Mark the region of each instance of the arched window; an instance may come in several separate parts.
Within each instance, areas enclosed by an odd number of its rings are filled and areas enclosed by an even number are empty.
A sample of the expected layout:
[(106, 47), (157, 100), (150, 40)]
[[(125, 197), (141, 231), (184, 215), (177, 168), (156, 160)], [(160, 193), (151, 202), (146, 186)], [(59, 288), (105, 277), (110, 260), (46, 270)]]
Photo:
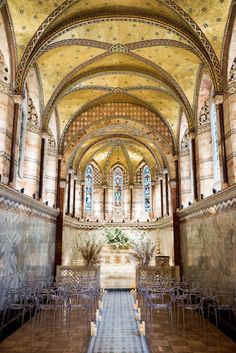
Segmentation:
[(123, 175), (122, 171), (120, 167), (116, 167), (114, 171), (114, 185), (113, 183), (114, 189), (114, 204), (115, 208), (121, 208), (122, 206), (122, 198), (123, 180)]
[(143, 173), (143, 177), (144, 183), (143, 181), (144, 187), (144, 211), (146, 212), (150, 212), (151, 210), (151, 176), (150, 169), (147, 165), (146, 167), (145, 165)]
[(211, 117), (211, 121), (212, 141), (213, 156), (214, 172), (214, 182), (216, 183), (220, 182), (220, 169), (219, 156), (218, 137), (217, 120), (216, 107), (214, 103), (212, 103), (211, 107), (211, 111), (210, 113)]
[(88, 211), (92, 211), (93, 195), (93, 169), (91, 165), (88, 165), (86, 169), (85, 176), (85, 210)]

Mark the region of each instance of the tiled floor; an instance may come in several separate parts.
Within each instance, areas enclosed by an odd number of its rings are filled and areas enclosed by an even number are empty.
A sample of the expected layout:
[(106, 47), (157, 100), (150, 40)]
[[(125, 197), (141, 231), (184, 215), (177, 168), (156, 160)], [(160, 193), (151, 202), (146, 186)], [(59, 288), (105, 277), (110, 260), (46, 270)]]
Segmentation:
[(93, 353), (143, 353), (141, 341), (135, 319), (135, 312), (133, 306), (133, 300), (130, 291), (112, 291), (106, 293), (104, 300), (104, 309), (102, 315), (102, 320), (98, 330), (98, 334), (96, 338)]
[[(175, 316), (173, 329), (166, 316), (161, 313), (155, 313), (153, 320), (153, 325), (146, 325), (147, 337), (151, 353), (169, 352), (176, 353), (236, 353), (236, 343), (223, 334), (212, 325), (205, 322), (205, 327), (199, 322), (197, 314), (191, 319), (188, 315), (186, 318), (185, 330), (181, 323), (178, 324)], [(53, 321), (47, 317), (42, 318), (41, 323), (35, 325), (29, 322), (22, 328), (6, 339), (0, 346), (0, 353), (85, 353), (88, 347), (89, 331), (89, 326), (85, 327), (84, 320), (77, 321), (72, 315), (70, 327), (62, 320), (57, 320), (53, 328)], [(127, 324), (131, 324), (131, 330), (133, 330), (131, 322), (126, 321), (134, 319), (130, 317), (118, 322), (117, 315), (121, 310), (127, 310), (123, 302), (124, 298), (122, 297), (107, 302), (109, 314), (111, 318), (109, 325), (106, 327), (100, 326), (103, 331), (101, 337), (103, 340), (99, 342), (94, 352), (109, 353), (116, 353), (121, 351), (115, 348), (125, 347), (127, 331)], [(128, 340), (129, 347), (138, 347), (136, 350), (131, 350), (131, 352), (139, 353), (139, 349), (136, 341)], [(117, 300), (117, 310), (112, 309), (115, 300)], [(124, 353), (128, 353), (130, 350), (123, 350)], [(121, 335), (116, 333), (120, 329)], [(109, 333), (109, 339), (105, 334)], [(111, 333), (115, 335), (112, 339)]]
[(153, 320), (153, 327), (150, 326), (147, 332), (147, 337), (151, 353), (167, 352), (180, 353), (230, 353), (236, 353), (236, 343), (226, 336), (214, 326), (205, 321), (205, 326), (200, 321), (197, 313), (191, 317), (187, 314), (185, 328), (184, 330), (182, 323), (178, 323), (175, 316), (173, 328), (171, 326), (165, 314), (163, 317), (163, 313), (155, 313)]
[(3, 353), (73, 353), (85, 353), (87, 350), (89, 335), (89, 331), (88, 324), (86, 328), (84, 317), (78, 321), (73, 312), (71, 315), (70, 326), (64, 320), (58, 319), (54, 325), (52, 317), (51, 318), (48, 312), (47, 315), (44, 315), (39, 323), (28, 322), (20, 329), (3, 341), (0, 345), (0, 352)]

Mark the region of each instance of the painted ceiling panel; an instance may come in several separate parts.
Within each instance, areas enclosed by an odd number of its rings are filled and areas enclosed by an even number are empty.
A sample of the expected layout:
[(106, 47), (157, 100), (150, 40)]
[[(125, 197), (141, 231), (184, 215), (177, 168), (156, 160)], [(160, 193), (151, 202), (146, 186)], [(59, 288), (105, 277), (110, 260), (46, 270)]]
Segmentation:
[(194, 2), (191, 0), (175, 0), (175, 2), (185, 10), (199, 26), (210, 42), (219, 59), (221, 54), (222, 43), (224, 35), (225, 26), (232, 1), (230, 0), (208, 0), (204, 2), (201, 0), (194, 0)]
[(43, 21), (47, 18), (49, 14), (59, 6), (64, 0), (49, 1), (47, 0), (24, 0), (26, 1), (18, 0), (8, 0), (7, 2), (8, 4), (13, 23), (15, 35), (18, 54), (18, 58), (20, 59), (29, 41)]
[(122, 72), (118, 74), (106, 74), (102, 73), (101, 75), (96, 75), (96, 76), (85, 79), (77, 85), (77, 87), (90, 86), (90, 85), (95, 86), (103, 86), (115, 88), (118, 87), (122, 88), (126, 88), (134, 86), (136, 87), (139, 86), (151, 86), (158, 87), (164, 89), (166, 87), (155, 80), (154, 79), (133, 73), (128, 73)]
[(77, 110), (90, 101), (92, 100), (90, 99), (95, 99), (107, 93), (101, 90), (83, 90), (81, 91), (77, 91), (70, 94), (66, 96), (59, 102), (58, 107), (59, 117), (60, 121), (61, 131), (62, 132), (65, 126), (68, 121)]
[(79, 46), (71, 46), (69, 47), (61, 47), (53, 49), (45, 53), (39, 58), (37, 62), (39, 67), (41, 78), (43, 86), (44, 98), (44, 103), (46, 104), (56, 87), (63, 78), (74, 68), (84, 62), (98, 55), (103, 52), (103, 50), (94, 48)]
[(180, 86), (184, 91), (191, 104), (192, 104), (195, 87), (196, 76), (198, 72), (199, 66), (201, 62), (199, 58), (191, 52), (181, 48), (161, 47), (153, 47), (151, 48), (144, 48), (135, 50), (136, 53), (155, 63), (160, 66), (171, 75), (173, 76)]
[(137, 97), (147, 102), (153, 107), (156, 109), (166, 118), (170, 125), (176, 137), (178, 124), (179, 105), (175, 100), (165, 93), (152, 91), (136, 90), (138, 91), (131, 91), (132, 95)]
[[(174, 20), (179, 20), (179, 15), (175, 14), (169, 9), (160, 2), (155, 0), (144, 1), (142, 0), (121, 0), (117, 1), (111, 0), (81, 0), (67, 11), (65, 13), (62, 17), (64, 21), (77, 16), (82, 13), (90, 12), (94, 13), (102, 9), (105, 14), (109, 11), (109, 9), (113, 10), (126, 9), (132, 13), (132, 10), (142, 10), (150, 13), (153, 15), (159, 15), (161, 14), (167, 18)], [(54, 26), (58, 25), (60, 22), (60, 20), (56, 20)]]
[(114, 44), (118, 43), (125, 44), (133, 42), (140, 41), (156, 39), (169, 39), (176, 40), (182, 42), (189, 43), (184, 38), (176, 33), (171, 31), (168, 29), (163, 27), (159, 24), (152, 24), (144, 23), (140, 20), (129, 19), (123, 20), (116, 20), (108, 19), (104, 22), (98, 22), (98, 20), (90, 21), (88, 25), (86, 21), (82, 23), (77, 27), (70, 30), (54, 39), (53, 42), (60, 40), (71, 39), (84, 39), (95, 40), (109, 43)]

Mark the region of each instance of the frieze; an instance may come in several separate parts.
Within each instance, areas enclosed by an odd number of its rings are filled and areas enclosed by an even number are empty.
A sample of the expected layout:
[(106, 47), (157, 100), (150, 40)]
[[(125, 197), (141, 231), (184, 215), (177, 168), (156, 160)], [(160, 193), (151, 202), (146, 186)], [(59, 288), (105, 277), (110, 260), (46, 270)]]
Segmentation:
[(233, 208), (236, 208), (236, 185), (228, 188), (199, 201), (184, 209), (179, 211), (178, 214), (180, 221), (184, 221), (193, 218), (206, 216), (213, 215), (219, 212), (226, 212)]
[(33, 216), (48, 220), (49, 221), (55, 223), (59, 212), (47, 206), (40, 202), (33, 199), (28, 196), (24, 195), (13, 189), (2, 184), (0, 184), (0, 209), (27, 214), (30, 216)]

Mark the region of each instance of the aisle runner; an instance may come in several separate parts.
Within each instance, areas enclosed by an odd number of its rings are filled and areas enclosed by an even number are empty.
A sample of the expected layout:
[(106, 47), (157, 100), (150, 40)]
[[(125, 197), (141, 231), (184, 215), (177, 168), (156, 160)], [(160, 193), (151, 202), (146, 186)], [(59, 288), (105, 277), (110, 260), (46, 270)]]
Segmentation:
[(145, 353), (149, 352), (145, 348), (144, 340), (139, 336), (137, 324), (135, 320), (135, 312), (133, 308), (133, 299), (131, 293), (127, 291), (118, 291), (116, 292), (112, 291), (105, 294), (104, 307), (102, 315), (102, 320), (99, 326), (98, 331), (93, 350), (93, 353)]

